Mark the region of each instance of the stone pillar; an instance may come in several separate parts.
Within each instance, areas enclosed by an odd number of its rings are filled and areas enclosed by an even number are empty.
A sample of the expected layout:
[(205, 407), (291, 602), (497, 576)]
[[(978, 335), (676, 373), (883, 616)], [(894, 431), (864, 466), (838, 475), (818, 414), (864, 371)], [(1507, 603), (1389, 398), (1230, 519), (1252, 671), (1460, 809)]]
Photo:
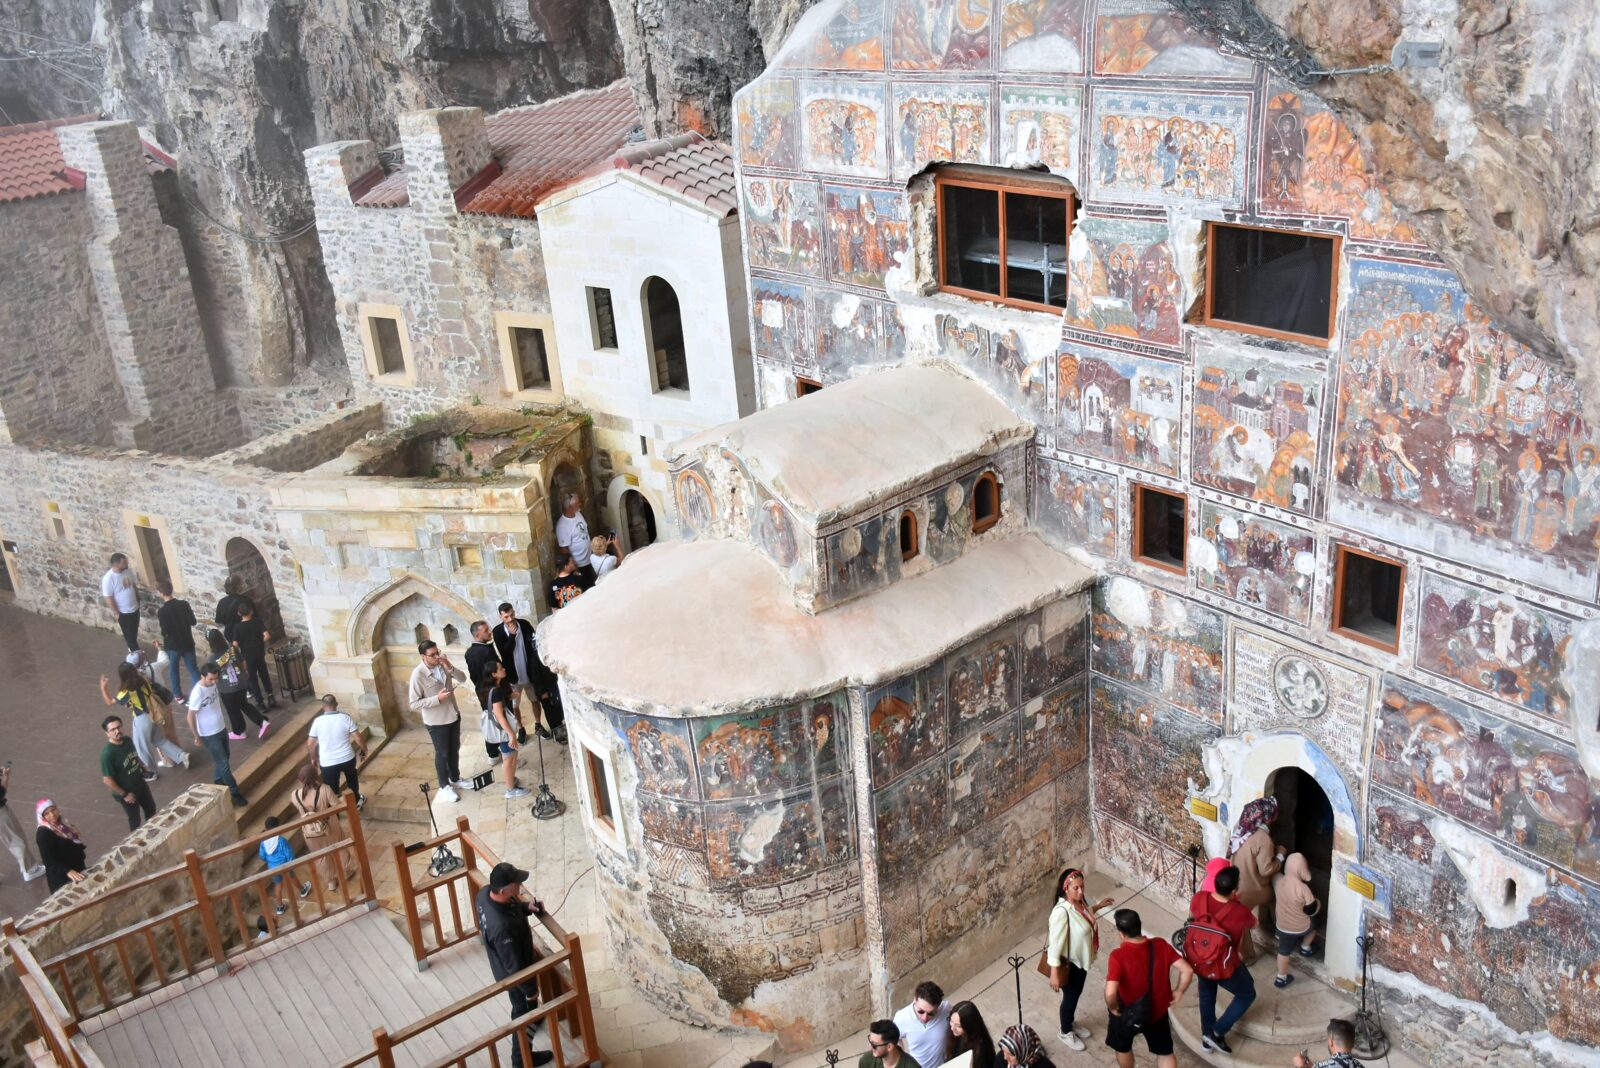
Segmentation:
[(483, 170), (492, 160), (482, 109), (451, 107), (403, 114), (399, 121), (399, 131), (404, 150), (410, 203), (415, 210), (431, 215), (452, 215), (456, 213), (455, 192)]
[(352, 207), (350, 188), (380, 167), (377, 149), (373, 142), (364, 139), (329, 143), (312, 148), (303, 152), (309, 187), (312, 193), (319, 229), (325, 229), (335, 222), (339, 210)]
[(138, 132), (131, 122), (96, 122), (59, 127), (56, 132), (67, 165), (84, 172), (91, 233), (87, 249), (91, 275), (110, 346), (113, 368), (127, 402), (128, 420), (114, 427), (113, 437), (121, 446), (189, 455), (205, 455), (238, 444), (242, 439), (238, 418), (217, 392), (179, 234), (163, 224)]

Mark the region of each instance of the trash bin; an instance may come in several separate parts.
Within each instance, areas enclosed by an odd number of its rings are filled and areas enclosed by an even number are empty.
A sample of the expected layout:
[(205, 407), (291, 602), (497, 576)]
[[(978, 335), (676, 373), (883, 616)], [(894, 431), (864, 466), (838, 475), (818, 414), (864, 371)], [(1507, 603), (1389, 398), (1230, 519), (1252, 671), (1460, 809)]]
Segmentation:
[(277, 662), (280, 679), (280, 687), (290, 701), (297, 700), (304, 694), (309, 694), (312, 688), (309, 672), (309, 661), (308, 650), (302, 643), (290, 642), (273, 649), (273, 654)]

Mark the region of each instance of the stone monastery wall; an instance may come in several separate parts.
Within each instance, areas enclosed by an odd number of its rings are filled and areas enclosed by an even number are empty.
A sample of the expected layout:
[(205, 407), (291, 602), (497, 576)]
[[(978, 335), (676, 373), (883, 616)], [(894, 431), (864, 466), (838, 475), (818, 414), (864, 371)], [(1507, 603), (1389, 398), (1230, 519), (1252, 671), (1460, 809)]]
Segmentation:
[[(1248, 60), (1219, 54), (1158, 0), (1008, 0), (990, 6), (882, 0), (814, 8), (767, 71), (735, 100), (754, 347), (764, 405), (794, 397), (798, 377), (836, 383), (866, 365), (942, 359), (963, 365), (1038, 427), (1030, 497), (1035, 526), (1055, 543), (1094, 557), (1106, 573), (1093, 606), (1088, 706), (1094, 835), (1099, 859), (1181, 901), (1189, 893), (1189, 846), (1220, 853), (1240, 806), (1297, 767), (1325, 792), (1333, 813), (1327, 977), (1348, 984), (1360, 974), (1353, 936), (1371, 932), (1384, 981), (1415, 996), (1413, 1035), (1460, 1018), (1434, 1006), (1448, 996), (1482, 1004), (1527, 1045), (1546, 1030), (1555, 1041), (1600, 1046), (1600, 792), (1598, 755), (1579, 751), (1596, 714), (1595, 696), (1567, 682), (1571, 656), (1597, 609), (1600, 457), (1572, 378), (1498, 329), (1394, 210), (1350, 132), (1318, 101)], [(940, 206), (928, 168), (945, 163), (1046, 170), (1069, 181), (1077, 201), (1060, 312), (1018, 311), (938, 291)], [(1325, 345), (1204, 323), (1213, 221), (1334, 237), (1334, 322)], [(1395, 642), (1374, 642), (1331, 627), (1340, 549), (1354, 549), (1404, 565)], [(1171, 570), (1140, 559), (1132, 503), (1138, 485), (1184, 495), (1185, 562)], [(952, 812), (960, 781), (934, 761), (921, 787)], [(911, 906), (885, 896), (883, 920)]]

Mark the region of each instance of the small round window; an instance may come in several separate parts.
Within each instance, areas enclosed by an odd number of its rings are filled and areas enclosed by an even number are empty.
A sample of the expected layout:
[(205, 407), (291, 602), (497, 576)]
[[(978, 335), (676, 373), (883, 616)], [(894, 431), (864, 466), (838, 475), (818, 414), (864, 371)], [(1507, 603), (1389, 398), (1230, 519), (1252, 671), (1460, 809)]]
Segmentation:
[(995, 525), (1001, 517), (1001, 493), (998, 478), (993, 472), (984, 472), (975, 483), (972, 492), (972, 505), (973, 529), (975, 533), (980, 533)]

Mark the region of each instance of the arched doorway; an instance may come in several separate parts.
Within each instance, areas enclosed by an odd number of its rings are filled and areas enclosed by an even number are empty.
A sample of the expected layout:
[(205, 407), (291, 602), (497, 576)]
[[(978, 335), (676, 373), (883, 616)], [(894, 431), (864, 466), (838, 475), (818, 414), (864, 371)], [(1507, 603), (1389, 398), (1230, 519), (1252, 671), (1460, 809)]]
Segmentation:
[(410, 727), (421, 727), (421, 716), (410, 708), (408, 689), (411, 673), (419, 662), (417, 644), (432, 639), (448, 652), (455, 654), (456, 667), (464, 667), (460, 649), (452, 647), (452, 638), (458, 635), (469, 621), (460, 618), (451, 608), (419, 592), (412, 594), (390, 607), (379, 622), (377, 657), (375, 676), (382, 684), (380, 695), (395, 712), (400, 723)]
[(230, 577), (237, 577), (240, 582), (240, 592), (253, 602), (257, 616), (276, 641), (284, 636), (283, 622), (271, 572), (262, 554), (252, 542), (242, 537), (235, 537), (228, 541), (224, 550)]
[(630, 552), (654, 543), (657, 537), (657, 527), (653, 508), (642, 493), (631, 489), (624, 492), (622, 499), (627, 537), (627, 547)]
[[(1326, 902), (1332, 877), (1334, 844), (1334, 809), (1325, 792), (1314, 776), (1299, 766), (1278, 768), (1267, 777), (1265, 794), (1276, 797), (1279, 807), (1278, 818), (1272, 826), (1273, 839), (1288, 855), (1298, 852), (1305, 856), (1311, 872), (1311, 888), (1318, 901)], [(1314, 926), (1321, 932), (1326, 929), (1327, 915), (1324, 910), (1316, 917)], [(1325, 940), (1319, 938), (1316, 952), (1321, 953)]]
[(644, 282), (643, 293), (647, 347), (650, 355), (654, 390), (658, 392), (670, 389), (688, 391), (690, 387), (683, 324), (679, 300), (673, 287), (660, 277), (652, 276)]
[(583, 486), (582, 478), (576, 467), (570, 463), (560, 463), (552, 476), (549, 489), (552, 525), (561, 518), (566, 497), (569, 492), (582, 492)]

